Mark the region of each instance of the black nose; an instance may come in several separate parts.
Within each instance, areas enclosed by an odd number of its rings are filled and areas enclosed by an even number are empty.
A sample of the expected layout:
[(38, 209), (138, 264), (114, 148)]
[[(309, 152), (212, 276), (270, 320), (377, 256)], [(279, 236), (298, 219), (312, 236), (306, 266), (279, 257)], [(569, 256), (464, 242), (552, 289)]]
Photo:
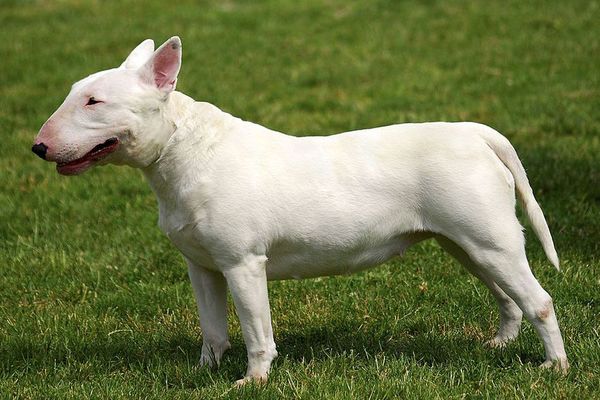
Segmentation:
[(46, 155), (48, 147), (43, 143), (38, 143), (40, 144), (34, 144), (32, 147), (32, 151), (41, 158), (44, 159), (46, 159)]

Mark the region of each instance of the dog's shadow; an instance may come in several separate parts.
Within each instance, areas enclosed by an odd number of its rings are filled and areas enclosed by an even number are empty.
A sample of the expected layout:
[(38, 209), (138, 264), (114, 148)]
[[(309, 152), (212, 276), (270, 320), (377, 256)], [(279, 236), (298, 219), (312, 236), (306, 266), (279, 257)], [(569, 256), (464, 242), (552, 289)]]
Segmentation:
[[(333, 326), (329, 325), (311, 328), (300, 333), (286, 332), (277, 336), (276, 341), (280, 357), (274, 361), (274, 370), (291, 360), (295, 363), (310, 364), (325, 364), (338, 361), (344, 365), (357, 363), (369, 369), (384, 358), (386, 362), (398, 363), (402, 365), (438, 369), (442, 370), (472, 368), (480, 369), (484, 366), (493, 369), (513, 368), (523, 364), (536, 367), (543, 362), (542, 354), (519, 339), (503, 348), (491, 348), (485, 344), (485, 340), (467, 335), (449, 335), (435, 331), (418, 322), (404, 326), (402, 332), (386, 331), (378, 327), (372, 330), (366, 329), (357, 322), (344, 321), (339, 325)], [(533, 332), (527, 332), (526, 337), (532, 336)], [(238, 350), (245, 356), (244, 348)]]
[(318, 362), (333, 358), (344, 357), (368, 361), (377, 356), (384, 356), (388, 359), (396, 359), (403, 358), (413, 360), (418, 364), (431, 366), (452, 363), (457, 363), (469, 358), (473, 348), (483, 345), (467, 337), (453, 338), (449, 340), (441, 335), (435, 335), (428, 332), (421, 324), (416, 324), (404, 332), (382, 332), (366, 330), (358, 323), (344, 321), (343, 325), (315, 327), (298, 334), (287, 332), (279, 336), (276, 340), (281, 355), (289, 359), (306, 362), (314, 361)]
[[(336, 325), (319, 326), (312, 328), (301, 327), (296, 334), (292, 328), (277, 335), (276, 340), (280, 357), (275, 360), (274, 366), (291, 360), (296, 363), (322, 363), (338, 358), (367, 363), (374, 362), (374, 358), (383, 356), (389, 360), (403, 359), (418, 365), (433, 367), (461, 366), (471, 363), (475, 355), (481, 362), (481, 353), (489, 352), (490, 356), (483, 359), (493, 367), (500, 367), (519, 362), (539, 362), (535, 354), (530, 354), (522, 348), (505, 351), (485, 349), (481, 341), (465, 336), (454, 336), (450, 339), (441, 334), (433, 333), (418, 323), (395, 336), (389, 333), (365, 330), (360, 324), (345, 320)], [(175, 334), (164, 338), (149, 338), (146, 343), (131, 344), (126, 337), (119, 340), (85, 342), (81, 348), (68, 350), (58, 346), (50, 346), (43, 341), (32, 341), (3, 352), (1, 368), (8, 367), (11, 373), (20, 372), (25, 373), (63, 366), (68, 367), (76, 363), (97, 365), (110, 374), (111, 369), (120, 371), (141, 369), (150, 371), (155, 365), (169, 366), (162, 373), (172, 374), (181, 380), (181, 370), (189, 371), (184, 386), (197, 387), (219, 380), (227, 382), (243, 375), (246, 365), (246, 352), (241, 336), (233, 336), (232, 348), (226, 353), (220, 368), (215, 370), (199, 368), (199, 360), (201, 348), (201, 338), (182, 334)]]

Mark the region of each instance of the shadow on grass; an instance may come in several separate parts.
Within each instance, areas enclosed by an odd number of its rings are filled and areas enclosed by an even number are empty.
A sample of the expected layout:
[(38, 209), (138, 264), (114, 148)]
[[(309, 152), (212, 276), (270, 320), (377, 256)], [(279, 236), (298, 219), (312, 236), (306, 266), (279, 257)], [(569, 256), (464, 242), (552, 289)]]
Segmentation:
[(276, 339), (280, 355), (295, 361), (323, 361), (334, 358), (345, 357), (370, 362), (377, 356), (385, 356), (387, 360), (400, 359), (423, 366), (434, 367), (460, 366), (473, 365), (474, 360), (485, 363), (493, 367), (504, 367), (508, 365), (517, 365), (521, 362), (536, 365), (543, 363), (543, 353), (530, 352), (515, 345), (510, 345), (504, 349), (491, 349), (485, 346), (484, 341), (467, 336), (447, 336), (430, 330), (419, 323), (408, 326), (404, 332), (396, 332), (401, 336), (391, 337), (389, 333), (365, 332), (358, 323), (345, 321), (344, 325), (314, 327), (306, 332), (280, 334)]
[[(183, 335), (174, 335), (168, 338), (158, 338), (138, 337), (134, 340), (87, 341), (71, 347), (43, 339), (20, 341), (9, 349), (4, 349), (0, 358), (3, 375), (24, 374), (35, 374), (41, 371), (56, 370), (63, 367), (71, 369), (76, 365), (92, 364), (101, 374), (127, 370), (163, 370), (165, 374), (175, 373), (178, 368), (197, 375), (201, 382), (211, 374), (210, 379), (230, 381), (241, 376), (246, 369), (246, 352), (240, 337), (232, 338), (233, 347), (227, 352), (220, 369), (214, 370), (203, 369), (198, 366), (202, 340)], [(429, 331), (418, 323), (411, 326), (396, 339), (384, 334), (364, 331), (357, 322), (344, 321), (340, 324), (304, 329), (295, 333), (285, 332), (276, 337), (279, 352), (282, 357), (297, 362), (324, 362), (330, 359), (344, 358), (373, 363), (374, 357), (383, 355), (388, 359), (404, 359), (422, 366), (439, 367), (469, 365), (476, 359), (490, 364), (496, 367), (523, 362), (541, 363), (541, 354), (518, 354), (514, 351), (502, 352), (485, 349), (482, 342), (468, 337), (449, 337)]]
[(19, 376), (58, 375), (69, 374), (71, 379), (98, 377), (106, 375), (130, 373), (146, 375), (179, 382), (180, 386), (195, 388), (215, 383), (215, 381), (230, 382), (242, 376), (246, 368), (245, 349), (236, 343), (227, 354), (227, 362), (222, 364), (221, 368), (212, 370), (206, 367), (200, 367), (199, 363), (201, 347), (201, 339), (196, 340), (184, 335), (174, 335), (167, 338), (152, 338), (138, 335), (134, 340), (103, 341), (87, 341), (71, 347), (61, 344), (54, 344), (48, 340), (32, 338), (26, 341), (21, 341), (7, 349), (0, 349), (0, 377)]

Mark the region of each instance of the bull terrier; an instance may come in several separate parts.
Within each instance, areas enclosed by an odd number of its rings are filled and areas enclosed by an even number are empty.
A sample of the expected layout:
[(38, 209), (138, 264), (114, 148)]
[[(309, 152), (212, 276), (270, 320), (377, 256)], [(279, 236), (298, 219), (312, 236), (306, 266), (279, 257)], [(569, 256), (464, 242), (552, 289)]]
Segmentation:
[(226, 291), (230, 290), (241, 325), (248, 358), (247, 373), (238, 383), (266, 380), (272, 360), (277, 356), (271, 321), (267, 285), (268, 280), (348, 274), (381, 264), (422, 240), (434, 239), (488, 287), (499, 306), (500, 322), (496, 336), (487, 343), (501, 347), (518, 336), (523, 315), (533, 324), (545, 347), (545, 368), (554, 365), (565, 372), (568, 363), (551, 296), (543, 289), (530, 270), (524, 247), (523, 229), (515, 214), (516, 193), (550, 262), (558, 269), (559, 262), (551, 234), (516, 152), (508, 140), (492, 128), (476, 123), (407, 123), (317, 137), (294, 137), (236, 118), (210, 104), (196, 101), (175, 90), (182, 59), (181, 39), (172, 37), (155, 51), (152, 39), (139, 44), (119, 67), (95, 73), (75, 83), (63, 103), (43, 125), (32, 148), (37, 155), (56, 164), (58, 174), (78, 175), (95, 165), (120, 164), (141, 169), (158, 200), (160, 227), (184, 256), (197, 303), (203, 337), (200, 364), (216, 367), (230, 345), (227, 328)]

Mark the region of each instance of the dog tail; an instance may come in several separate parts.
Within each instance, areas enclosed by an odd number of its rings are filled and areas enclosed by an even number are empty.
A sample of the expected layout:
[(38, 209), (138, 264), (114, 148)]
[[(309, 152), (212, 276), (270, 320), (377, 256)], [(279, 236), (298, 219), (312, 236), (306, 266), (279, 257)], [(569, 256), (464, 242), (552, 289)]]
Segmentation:
[(488, 145), (502, 162), (506, 166), (513, 176), (516, 188), (518, 194), (535, 233), (540, 241), (547, 257), (557, 270), (560, 270), (558, 257), (548, 225), (541, 209), (535, 198), (524, 168), (514, 148), (505, 136), (487, 126), (486, 129), (482, 130), (481, 135)]

